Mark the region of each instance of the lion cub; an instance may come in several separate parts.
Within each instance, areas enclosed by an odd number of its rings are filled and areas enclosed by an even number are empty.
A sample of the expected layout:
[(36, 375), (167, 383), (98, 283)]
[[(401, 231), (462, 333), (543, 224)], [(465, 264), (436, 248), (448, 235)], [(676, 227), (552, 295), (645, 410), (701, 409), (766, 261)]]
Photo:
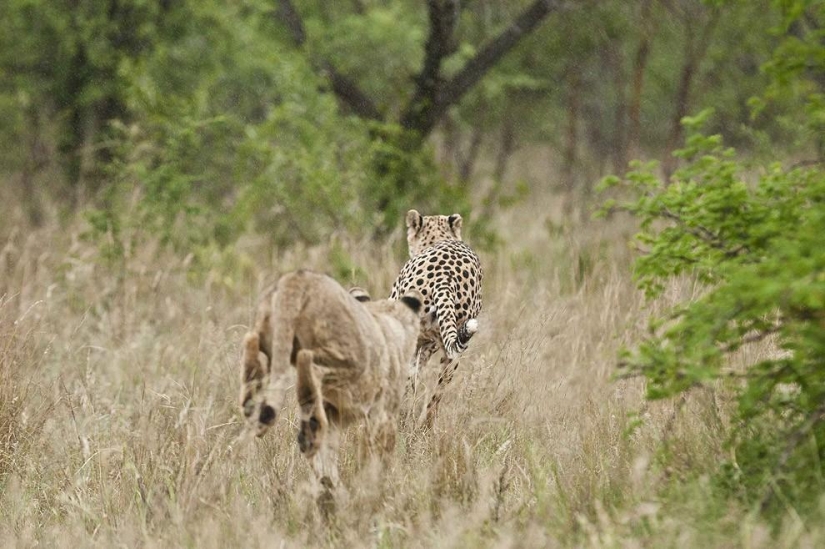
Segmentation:
[(244, 340), (241, 398), (242, 410), (260, 437), (274, 421), (285, 396), (290, 363), (297, 371), (297, 395), (300, 411), (298, 442), (301, 451), (309, 460), (319, 482), (327, 490), (338, 484), (337, 449), (340, 430), (353, 422), (362, 421), (366, 428), (366, 451), (385, 454), (394, 449), (398, 414), (407, 378), (407, 370), (419, 335), (422, 295), (416, 290), (409, 291), (398, 301), (383, 300), (371, 301), (365, 291), (357, 288), (348, 292), (330, 277), (304, 270), (284, 275), (266, 294), (258, 310), (254, 331), (247, 333)]

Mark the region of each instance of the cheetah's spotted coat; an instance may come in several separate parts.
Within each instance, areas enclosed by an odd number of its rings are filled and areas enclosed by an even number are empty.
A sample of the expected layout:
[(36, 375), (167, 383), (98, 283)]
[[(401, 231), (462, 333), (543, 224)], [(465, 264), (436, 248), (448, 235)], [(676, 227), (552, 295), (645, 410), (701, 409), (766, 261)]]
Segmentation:
[(409, 210), (406, 219), (408, 244), (411, 257), (403, 267), (392, 288), (390, 299), (397, 299), (409, 290), (418, 290), (424, 296), (424, 309), (421, 330), (411, 368), (411, 380), (414, 388), (418, 373), (436, 351), (441, 350), (443, 354), (438, 385), (428, 406), (427, 421), (431, 423), (445, 386), (450, 382), (457, 367), (459, 355), (466, 350), (469, 340), (477, 329), (477, 318), (482, 308), (482, 270), (478, 256), (473, 251), (461, 238), (462, 217), (458, 214), (449, 215), (423, 216), (415, 210)]

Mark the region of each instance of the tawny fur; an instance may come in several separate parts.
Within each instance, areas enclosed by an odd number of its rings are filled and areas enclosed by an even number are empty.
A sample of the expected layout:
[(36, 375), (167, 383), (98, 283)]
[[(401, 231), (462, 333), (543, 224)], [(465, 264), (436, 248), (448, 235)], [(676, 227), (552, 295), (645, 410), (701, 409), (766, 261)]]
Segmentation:
[(318, 481), (325, 487), (337, 485), (337, 444), (340, 429), (354, 422), (363, 422), (366, 428), (365, 451), (386, 456), (394, 447), (398, 414), (406, 383), (408, 364), (413, 355), (420, 328), (419, 310), (423, 299), (418, 291), (410, 291), (399, 300), (363, 301), (369, 298), (364, 290), (356, 289), (349, 293), (330, 277), (302, 270), (282, 276), (258, 309), (254, 330), (246, 336), (244, 342), (241, 407), (258, 434), (262, 435), (273, 422), (282, 405), (290, 364), (298, 370), (296, 388), (300, 413), (299, 448), (310, 461)]

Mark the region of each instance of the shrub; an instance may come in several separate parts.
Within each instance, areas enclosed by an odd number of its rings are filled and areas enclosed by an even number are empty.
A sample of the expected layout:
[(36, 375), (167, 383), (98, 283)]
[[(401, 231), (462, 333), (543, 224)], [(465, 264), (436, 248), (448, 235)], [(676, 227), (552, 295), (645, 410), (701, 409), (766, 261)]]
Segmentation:
[[(825, 227), (825, 172), (819, 167), (785, 169), (777, 163), (758, 170), (747, 170), (730, 149), (724, 147), (719, 136), (703, 136), (697, 131), (709, 113), (685, 120), (692, 133), (685, 148), (677, 153), (686, 163), (668, 182), (654, 175), (654, 165), (636, 164), (624, 178), (606, 178), (604, 187), (618, 187), (630, 193), (631, 199), (606, 204), (605, 210), (624, 210), (639, 219), (641, 229), (634, 239), (641, 253), (635, 263), (635, 278), (648, 297), (660, 295), (665, 281), (681, 275), (693, 275), (708, 286), (702, 297), (674, 308), (665, 317), (652, 319), (650, 336), (622, 356), (627, 373), (646, 377), (648, 398), (664, 398), (723, 380), (739, 401), (731, 441), (733, 455), (723, 468), (726, 485), (767, 509), (778, 494), (791, 494), (804, 504), (813, 505), (821, 492), (825, 451), (825, 255), (821, 245)], [(731, 367), (730, 356), (745, 346), (764, 340), (775, 342), (775, 352), (740, 369)], [(756, 182), (746, 181), (753, 174)]]

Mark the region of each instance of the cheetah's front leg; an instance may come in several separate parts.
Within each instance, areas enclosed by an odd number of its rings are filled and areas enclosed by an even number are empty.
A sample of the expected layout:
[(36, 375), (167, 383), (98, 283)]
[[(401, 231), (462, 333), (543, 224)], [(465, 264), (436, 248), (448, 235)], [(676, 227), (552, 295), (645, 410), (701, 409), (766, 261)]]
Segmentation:
[(408, 383), (408, 392), (414, 396), (417, 389), (417, 383), (421, 370), (428, 362), (433, 354), (438, 350), (439, 346), (437, 342), (430, 340), (423, 342), (419, 341), (415, 354), (410, 364)]
[(427, 406), (425, 426), (432, 428), (437, 410), (443, 396), (443, 390), (451, 381), (455, 372), (458, 367), (459, 361), (458, 357), (451, 359), (446, 356), (442, 356), (440, 363), (441, 370), (435, 390), (431, 399)]

